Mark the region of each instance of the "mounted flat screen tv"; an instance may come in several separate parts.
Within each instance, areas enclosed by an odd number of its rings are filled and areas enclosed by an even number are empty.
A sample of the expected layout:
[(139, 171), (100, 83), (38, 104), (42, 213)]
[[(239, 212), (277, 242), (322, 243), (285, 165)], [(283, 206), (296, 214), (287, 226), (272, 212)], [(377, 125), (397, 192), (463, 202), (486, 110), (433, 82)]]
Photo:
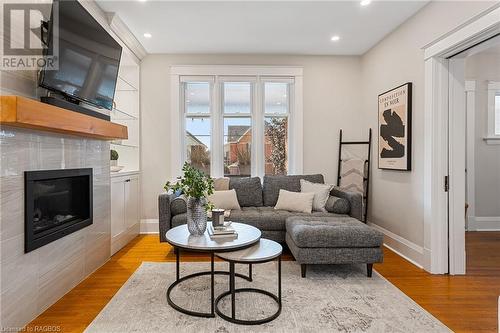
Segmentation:
[(97, 107), (111, 110), (113, 106), (113, 101), (122, 49), (112, 36), (94, 19), (78, 1), (54, 1), (54, 5), (58, 5), (58, 29), (53, 29), (54, 6), (52, 10), (52, 17), (49, 23), (49, 32), (48, 48), (52, 49), (53, 40), (57, 38), (59, 42), (59, 66), (58, 70), (43, 69), (40, 76), (40, 86), (52, 91), (60, 93), (67, 99), (74, 102), (82, 101)]

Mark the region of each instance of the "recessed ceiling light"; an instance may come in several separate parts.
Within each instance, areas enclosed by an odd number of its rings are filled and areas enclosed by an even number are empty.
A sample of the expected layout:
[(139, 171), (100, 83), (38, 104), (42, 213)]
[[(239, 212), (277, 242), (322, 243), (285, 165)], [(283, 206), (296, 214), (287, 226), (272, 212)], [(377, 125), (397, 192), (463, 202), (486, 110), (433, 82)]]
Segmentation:
[(337, 35), (331, 37), (331, 41), (339, 41), (340, 39), (341, 38)]
[(150, 38), (153, 36), (149, 33), (145, 33), (142, 35), (146, 38)]
[(146, 0), (137, 0), (140, 2), (146, 2)]
[(362, 0), (360, 3), (361, 6), (368, 6), (371, 2), (371, 0)]

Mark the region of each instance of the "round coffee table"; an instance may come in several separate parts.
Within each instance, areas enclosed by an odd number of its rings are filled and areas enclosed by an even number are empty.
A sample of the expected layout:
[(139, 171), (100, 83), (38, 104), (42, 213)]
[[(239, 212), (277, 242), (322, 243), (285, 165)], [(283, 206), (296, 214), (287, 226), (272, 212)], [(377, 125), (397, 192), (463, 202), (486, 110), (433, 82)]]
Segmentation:
[[(277, 242), (270, 240), (261, 238), (259, 242), (251, 247), (233, 252), (218, 253), (214, 254), (225, 261), (229, 262), (230, 268), (229, 291), (225, 292), (218, 296), (215, 302), (215, 311), (220, 317), (232, 323), (248, 325), (256, 325), (266, 323), (272, 321), (280, 315), (282, 307), (281, 294), (281, 262), (282, 246)], [(248, 265), (263, 263), (271, 261), (278, 258), (278, 296), (266, 290), (251, 288), (235, 288), (235, 264), (250, 264)], [(235, 293), (259, 293), (270, 297), (278, 304), (278, 308), (276, 312), (266, 318), (254, 320), (249, 320), (237, 319), (235, 313)], [(226, 315), (221, 312), (218, 305), (221, 300), (231, 294), (231, 316)]]
[[(261, 236), (261, 231), (255, 227), (245, 224), (232, 222), (231, 226), (235, 229), (238, 234), (238, 238), (229, 240), (225, 239), (213, 240), (209, 236), (207, 230), (202, 236), (194, 236), (190, 234), (186, 225), (177, 226), (166, 232), (166, 241), (173, 246), (176, 257), (176, 280), (167, 288), (167, 300), (170, 306), (181, 312), (192, 316), (203, 317), (215, 317), (214, 275), (230, 275), (230, 272), (224, 271), (215, 271), (214, 266), (214, 252), (223, 252), (239, 250), (253, 245), (259, 241)], [(186, 309), (174, 303), (169, 295), (176, 286), (185, 281), (202, 275), (211, 275), (211, 312), (199, 312)], [(199, 272), (180, 277), (180, 250), (209, 253), (211, 254), (211, 267), (210, 271)], [(252, 282), (252, 268), (249, 264), (249, 276), (245, 276), (237, 273), (234, 275)], [(207, 228), (212, 225), (209, 221)]]

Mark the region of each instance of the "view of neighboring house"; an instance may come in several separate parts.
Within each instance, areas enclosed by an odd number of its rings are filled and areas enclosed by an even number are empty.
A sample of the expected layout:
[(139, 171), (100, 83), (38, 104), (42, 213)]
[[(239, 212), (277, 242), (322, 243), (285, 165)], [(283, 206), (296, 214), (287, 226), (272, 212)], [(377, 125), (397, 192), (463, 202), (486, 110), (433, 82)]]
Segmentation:
[[(251, 151), (252, 133), (251, 126), (244, 126), (237, 125), (233, 126), (229, 126), (228, 129), (227, 141), (224, 145), (224, 172), (226, 176), (231, 175), (250, 176), (251, 172)], [(264, 146), (265, 166), (265, 174), (280, 174), (273, 161), (273, 152), (276, 152), (284, 147), (284, 152), (283, 156), (286, 156), (287, 146), (287, 139), (286, 134), (281, 140), (279, 139), (273, 144), (273, 142), (268, 134), (268, 129), (272, 126), (270, 122), (266, 122), (266, 129)], [(286, 170), (287, 164), (284, 160), (285, 168)], [(285, 123), (285, 128), (287, 124)], [(287, 131), (285, 130), (285, 135)]]

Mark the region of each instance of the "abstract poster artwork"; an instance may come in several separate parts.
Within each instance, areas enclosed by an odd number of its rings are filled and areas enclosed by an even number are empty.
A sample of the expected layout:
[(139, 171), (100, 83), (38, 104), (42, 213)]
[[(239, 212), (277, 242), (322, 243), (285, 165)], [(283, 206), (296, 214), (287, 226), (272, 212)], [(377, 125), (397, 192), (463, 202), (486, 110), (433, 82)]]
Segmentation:
[(379, 142), (378, 167), (381, 169), (396, 170), (411, 171), (411, 113), (412, 91), (412, 83), (409, 82), (383, 93), (378, 96)]

